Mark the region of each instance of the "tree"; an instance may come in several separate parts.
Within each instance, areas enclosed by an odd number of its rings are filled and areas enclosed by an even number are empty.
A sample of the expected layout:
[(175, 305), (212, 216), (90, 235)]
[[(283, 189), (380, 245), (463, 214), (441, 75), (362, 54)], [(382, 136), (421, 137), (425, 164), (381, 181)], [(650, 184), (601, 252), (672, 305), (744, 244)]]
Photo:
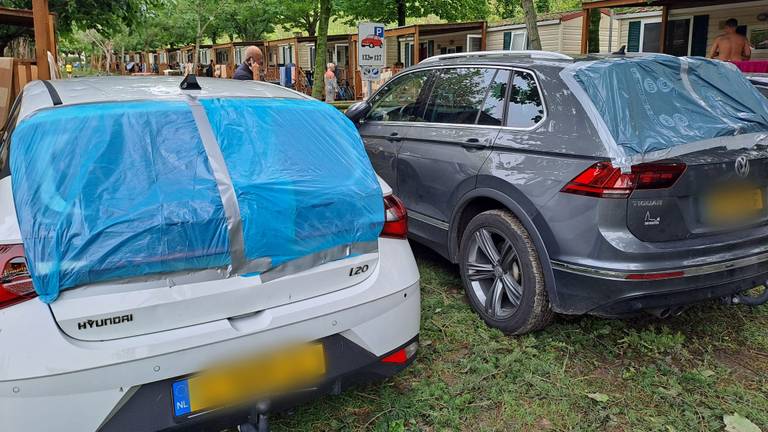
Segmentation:
[(99, 31), (95, 29), (89, 29), (79, 34), (79, 35), (83, 40), (91, 43), (99, 48), (104, 56), (105, 62), (105, 72), (109, 74), (112, 64), (112, 57), (114, 50), (114, 41), (109, 37), (103, 34), (99, 33)]
[[(68, 35), (77, 29), (98, 28), (100, 33), (106, 34), (111, 32), (123, 25), (134, 25), (140, 17), (142, 10), (146, 10), (156, 0), (49, 0), (49, 11), (57, 14), (57, 28), (61, 34)], [(33, 37), (33, 29), (14, 26), (1, 26), (0, 31), (0, 55), (9, 42), (21, 36)], [(0, 0), (0, 7), (30, 9), (32, 5), (32, 0)]]
[(362, 20), (371, 20), (386, 23), (397, 22), (398, 26), (406, 25), (405, 17), (422, 17), (433, 14), (450, 22), (478, 19), (485, 19), (489, 11), (487, 1), (467, 0), (455, 0), (451, 1), (439, 0), (337, 0), (340, 14), (348, 18), (350, 23)]
[(288, 28), (294, 28), (299, 29), (311, 36), (315, 36), (319, 21), (321, 12), (320, 10), (322, 1), (314, 0), (286, 0), (281, 3), (278, 11), (279, 23)]
[(537, 18), (536, 10), (532, 0), (521, 0), (521, 4), (524, 12), (527, 33), (528, 45), (529, 48), (535, 50), (542, 50), (541, 43), (538, 31)]
[(223, 6), (225, 10), (217, 22), (217, 27), (221, 27), (221, 33), (239, 37), (242, 41), (252, 41), (261, 39), (264, 35), (273, 32), (275, 28), (275, 24), (278, 19), (280, 6), (277, 0), (240, 0), (226, 2)]
[(599, 8), (589, 9), (589, 19), (590, 23), (588, 39), (588, 53), (595, 53), (600, 52), (600, 22), (602, 14)]
[(319, 0), (319, 8), (318, 33), (316, 42), (315, 67), (316, 74), (314, 80), (312, 90), (312, 96), (318, 99), (322, 98), (324, 83), (322, 72), (325, 68), (327, 57), (327, 40), (329, 23), (332, 12), (331, 0)]

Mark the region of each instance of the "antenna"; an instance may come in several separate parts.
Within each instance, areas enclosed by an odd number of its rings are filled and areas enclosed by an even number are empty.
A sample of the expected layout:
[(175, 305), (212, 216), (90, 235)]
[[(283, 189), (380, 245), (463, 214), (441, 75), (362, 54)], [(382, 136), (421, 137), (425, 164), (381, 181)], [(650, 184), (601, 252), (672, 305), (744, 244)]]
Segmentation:
[(179, 86), (181, 90), (201, 90), (201, 87), (198, 82), (195, 74), (187, 74), (182, 81)]

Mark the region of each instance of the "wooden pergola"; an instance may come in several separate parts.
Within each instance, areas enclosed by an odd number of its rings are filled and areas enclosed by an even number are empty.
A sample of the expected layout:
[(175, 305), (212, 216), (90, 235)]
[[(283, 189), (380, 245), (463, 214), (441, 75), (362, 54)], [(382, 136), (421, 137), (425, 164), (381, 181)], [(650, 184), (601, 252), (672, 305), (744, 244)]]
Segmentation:
[[(582, 7), (585, 12), (589, 12), (594, 9), (611, 8), (636, 7), (661, 6), (662, 10), (662, 15), (660, 34), (660, 48), (659, 52), (665, 52), (665, 43), (670, 9), (686, 8), (719, 5), (724, 5), (724, 1), (710, 0), (582, 0)], [(581, 54), (588, 54), (588, 39), (590, 27), (589, 13), (585, 13), (583, 19), (581, 41)], [(757, 1), (755, 0), (745, 0), (748, 1)]]
[(50, 71), (51, 67), (48, 60), (48, 53), (50, 50), (55, 60), (57, 53), (57, 47), (55, 33), (55, 15), (50, 13), (48, 7), (48, 0), (32, 0), (33, 10), (15, 9), (0, 7), (0, 25), (11, 25), (31, 28), (34, 30), (35, 48), (35, 57), (37, 69), (37, 78), (45, 80), (51, 79), (51, 75)]

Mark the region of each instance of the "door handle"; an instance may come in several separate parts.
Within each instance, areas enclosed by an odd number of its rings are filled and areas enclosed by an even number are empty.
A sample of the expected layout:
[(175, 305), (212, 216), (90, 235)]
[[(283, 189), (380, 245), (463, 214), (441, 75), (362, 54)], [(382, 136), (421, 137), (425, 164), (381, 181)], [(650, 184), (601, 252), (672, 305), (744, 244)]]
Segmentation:
[(463, 148), (464, 148), (468, 150), (473, 150), (486, 149), (488, 146), (479, 139), (477, 138), (469, 138), (460, 144)]
[(400, 135), (396, 132), (392, 132), (389, 136), (385, 137), (386, 140), (392, 142), (398, 142), (402, 141), (403, 138), (399, 136)]

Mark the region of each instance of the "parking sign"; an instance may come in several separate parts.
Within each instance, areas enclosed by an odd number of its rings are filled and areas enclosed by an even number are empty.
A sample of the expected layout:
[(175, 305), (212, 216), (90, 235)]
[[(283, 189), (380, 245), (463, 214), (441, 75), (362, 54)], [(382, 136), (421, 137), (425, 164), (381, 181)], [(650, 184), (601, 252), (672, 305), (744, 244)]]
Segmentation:
[(368, 67), (377, 68), (383, 68), (386, 64), (386, 60), (385, 56), (386, 52), (385, 43), (384, 24), (380, 23), (359, 23), (358, 30), (358, 63), (361, 68)]

